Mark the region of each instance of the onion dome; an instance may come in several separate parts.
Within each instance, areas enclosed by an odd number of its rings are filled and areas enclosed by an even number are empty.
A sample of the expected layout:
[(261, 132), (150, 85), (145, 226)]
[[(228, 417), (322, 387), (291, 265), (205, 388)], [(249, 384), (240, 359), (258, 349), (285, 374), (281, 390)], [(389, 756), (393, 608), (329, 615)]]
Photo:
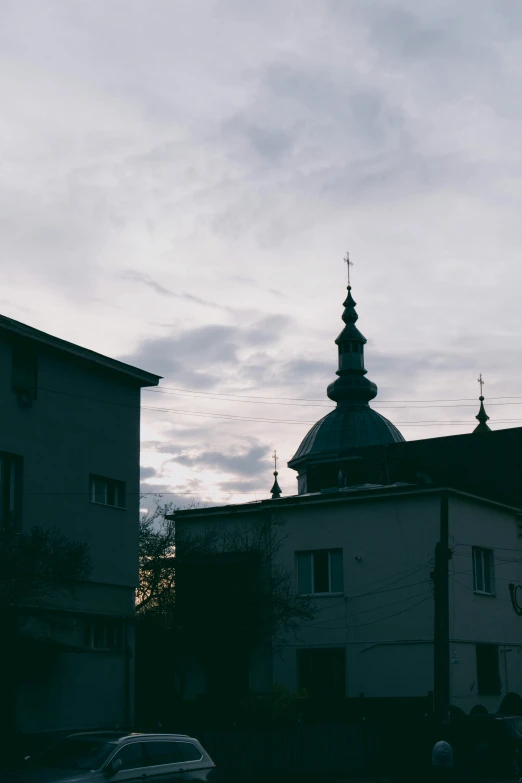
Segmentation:
[(399, 431), (391, 422), (371, 408), (368, 403), (377, 396), (377, 385), (365, 377), (367, 373), (364, 364), (364, 346), (367, 341), (356, 326), (358, 316), (350, 285), (348, 285), (342, 318), (345, 326), (335, 341), (338, 347), (338, 355), (339, 367), (336, 373), (338, 378), (328, 386), (327, 394), (330, 399), (337, 403), (337, 407), (313, 426), (303, 440), (294, 456), (287, 465), (291, 468), (297, 470), (301, 479), (308, 465), (318, 462), (326, 462), (338, 460), (355, 448), (389, 444), (405, 440)]

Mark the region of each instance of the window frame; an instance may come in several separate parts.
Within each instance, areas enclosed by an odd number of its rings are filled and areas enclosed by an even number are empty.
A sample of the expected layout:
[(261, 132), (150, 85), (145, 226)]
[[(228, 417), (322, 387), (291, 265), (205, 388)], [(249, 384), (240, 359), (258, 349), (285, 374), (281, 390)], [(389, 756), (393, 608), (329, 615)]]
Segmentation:
[(181, 765), (185, 763), (179, 757), (179, 750), (175, 748), (175, 754), (178, 754), (178, 758), (174, 760), (165, 762), (164, 764), (152, 763), (154, 756), (148, 756), (148, 750), (147, 746), (153, 744), (177, 745), (176, 741), (171, 739), (165, 739), (151, 738), (143, 741), (144, 747), (144, 755), (147, 762), (146, 767), (151, 769), (160, 768), (165, 768), (175, 766), (179, 767)]
[[(323, 549), (296, 551), (295, 555), (296, 565), (295, 569), (297, 585), (297, 595), (320, 597), (337, 596), (344, 595), (344, 588), (343, 549), (338, 547), (328, 549)], [(329, 590), (325, 592), (324, 591), (318, 592), (315, 591), (315, 554), (328, 552), (328, 584)], [(299, 556), (310, 555), (310, 581), (312, 592), (301, 592), (299, 582)], [(342, 590), (332, 591), (332, 560), (331, 556), (333, 552), (337, 552), (341, 553), (341, 568)]]
[[(84, 630), (84, 647), (94, 652), (104, 652), (121, 653), (123, 645), (123, 628), (122, 621), (118, 618), (94, 616), (85, 619)], [(100, 623), (103, 625), (105, 645), (101, 645), (95, 644), (96, 638), (96, 624)], [(108, 630), (110, 628), (115, 644), (107, 644)]]
[(123, 768), (120, 770), (123, 772), (130, 772), (130, 771), (143, 769), (147, 766), (146, 763), (147, 760), (143, 745), (144, 745), (143, 740), (132, 742), (128, 742), (118, 747), (111, 757), (106, 761), (102, 768), (102, 772), (109, 768), (112, 763), (117, 760), (120, 754), (126, 749), (131, 746), (138, 746), (141, 750), (141, 757), (142, 763), (140, 766)]
[[(472, 546), (472, 553), (473, 575), (473, 590), (475, 594), (496, 597), (495, 582), (494, 555), (494, 550), (488, 547)], [(488, 579), (490, 586), (490, 590), (485, 589)], [(478, 586), (481, 581), (482, 587)]]
[[(95, 505), (122, 510), (127, 510), (126, 501), (126, 488), (125, 481), (104, 476), (99, 474), (89, 473), (89, 502)], [(96, 499), (96, 482), (103, 482), (105, 485), (105, 502)], [(114, 491), (117, 501), (113, 504), (108, 502), (110, 488)]]

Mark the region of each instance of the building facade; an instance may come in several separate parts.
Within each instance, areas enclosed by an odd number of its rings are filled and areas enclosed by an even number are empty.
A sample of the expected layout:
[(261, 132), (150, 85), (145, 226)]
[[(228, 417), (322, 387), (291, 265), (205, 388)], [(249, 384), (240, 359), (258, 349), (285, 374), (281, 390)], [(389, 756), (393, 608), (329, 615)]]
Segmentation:
[[(15, 713), (13, 717), (17, 730), (23, 733), (130, 724), (133, 719), (134, 598), (138, 575), (140, 388), (158, 385), (159, 377), (38, 331), (6, 317), (0, 317), (0, 390), (2, 417), (0, 432), (1, 526), (13, 526), (22, 534), (36, 525), (56, 528), (69, 539), (87, 543), (93, 568), (87, 581), (78, 585), (72, 595), (64, 594), (17, 608), (16, 633), (21, 650), (27, 649), (25, 660), (18, 662)], [(12, 675), (3, 671), (4, 683)]]
[[(471, 434), (406, 443), (398, 429), (368, 404), (377, 396), (377, 386), (366, 377), (364, 353), (366, 339), (358, 329), (355, 303), (349, 285), (343, 315), (344, 327), (335, 342), (338, 349), (337, 379), (328, 386), (327, 395), (337, 406), (310, 429), (288, 465), (297, 472), (297, 495), (282, 498), (276, 475), (271, 500), (240, 505), (176, 512), (175, 519), (180, 536), (202, 536), (213, 530), (224, 540), (235, 539), (228, 531), (255, 527), (257, 519), (267, 514), (284, 519), (285, 527), (276, 565), (289, 575), (294, 594), (308, 596), (317, 610), (314, 619), (300, 625), (281, 652), (270, 641), (249, 653), (248, 690), (269, 693), (276, 684), (292, 691), (303, 689), (317, 698), (336, 697), (354, 700), (423, 700), (428, 710), (434, 689), (434, 569), (436, 544), (441, 540), (441, 502), (449, 496), (449, 590), (450, 703), (468, 712), (478, 704), (494, 712), (507, 692), (522, 693), (522, 623), (509, 586), (522, 582), (522, 542), (518, 517), (522, 503), (518, 466), (522, 431), (491, 432), (480, 394), (479, 424)], [(191, 666), (186, 694), (191, 699), (209, 691), (209, 678), (204, 666)], [(228, 659), (224, 648), (220, 660)], [(183, 582), (178, 585), (181, 601)]]
[[(449, 495), (449, 571), (450, 703), (468, 713), (477, 703), (494, 712), (509, 691), (522, 695), (522, 618), (515, 613), (508, 585), (522, 581), (522, 544), (519, 509), (451, 489), (418, 487), (406, 484), (349, 488), (233, 506), (176, 512), (176, 519), (180, 534), (202, 536), (210, 529), (230, 535), (231, 529), (253, 527), (260, 515), (273, 514), (284, 519), (284, 532), (277, 562), (291, 574), (296, 593), (309, 596), (316, 608), (315, 618), (290, 635), (282, 652), (263, 647), (251, 652), (249, 664), (249, 690), (267, 694), (277, 685), (292, 691), (304, 689), (311, 696), (356, 699), (429, 700), (434, 688), (434, 612), (433, 577), (435, 548), (440, 536), (441, 493)], [(186, 696), (192, 699), (206, 692), (205, 671), (193, 669)]]

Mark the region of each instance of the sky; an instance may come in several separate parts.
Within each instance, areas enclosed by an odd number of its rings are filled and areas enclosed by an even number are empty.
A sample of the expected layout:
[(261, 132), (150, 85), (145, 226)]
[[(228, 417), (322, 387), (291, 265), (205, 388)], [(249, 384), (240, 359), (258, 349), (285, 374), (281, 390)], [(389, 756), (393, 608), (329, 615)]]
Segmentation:
[(279, 480), (284, 494), (296, 493), (295, 473), (286, 467), (309, 428), (333, 407), (325, 393), (337, 370), (336, 347), (346, 283), (345, 251), (355, 263), (351, 271), (360, 329), (368, 340), (365, 352), (368, 376), (380, 389), (373, 406), (397, 425), (407, 440), (471, 432), (477, 421), (480, 372), (492, 429), (522, 425), (520, 206), (522, 191), (522, 14), (515, 0), (262, 0), (0, 0), (0, 254), (3, 274), (0, 313), (164, 377), (158, 388), (142, 391), (142, 491), (175, 505), (233, 503), (268, 497), (273, 479), (272, 452), (279, 454)]

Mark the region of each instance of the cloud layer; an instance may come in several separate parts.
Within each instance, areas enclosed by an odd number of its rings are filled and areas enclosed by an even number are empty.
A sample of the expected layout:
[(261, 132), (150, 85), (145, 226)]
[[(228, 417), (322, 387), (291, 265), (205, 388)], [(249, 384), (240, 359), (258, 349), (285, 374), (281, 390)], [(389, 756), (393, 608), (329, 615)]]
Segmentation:
[[(284, 467), (313, 421), (329, 409), (324, 389), (334, 377), (345, 275), (341, 259), (348, 247), (355, 262), (352, 276), (366, 348), (368, 374), (381, 388), (377, 402), (409, 438), (471, 431), (479, 371), (484, 375), (492, 427), (516, 426), (520, 400), (492, 400), (519, 393), (520, 298), (522, 226), (518, 212), (522, 190), (521, 15), (513, 2), (466, 0), (451, 4), (425, 0), (243, 2), (239, 0), (120, 0), (71, 3), (66, 0), (4, 2), (0, 27), (0, 96), (3, 112), (0, 250), (5, 268), (2, 313), (164, 376), (164, 394), (143, 391), (143, 487), (162, 489), (179, 502), (188, 497), (221, 502), (266, 495), (272, 483), (270, 455), (276, 447), (281, 457), (280, 483), (285, 493), (295, 490), (295, 476)], [(418, 410), (411, 400), (463, 402)], [(392, 411), (386, 400), (408, 401)]]

